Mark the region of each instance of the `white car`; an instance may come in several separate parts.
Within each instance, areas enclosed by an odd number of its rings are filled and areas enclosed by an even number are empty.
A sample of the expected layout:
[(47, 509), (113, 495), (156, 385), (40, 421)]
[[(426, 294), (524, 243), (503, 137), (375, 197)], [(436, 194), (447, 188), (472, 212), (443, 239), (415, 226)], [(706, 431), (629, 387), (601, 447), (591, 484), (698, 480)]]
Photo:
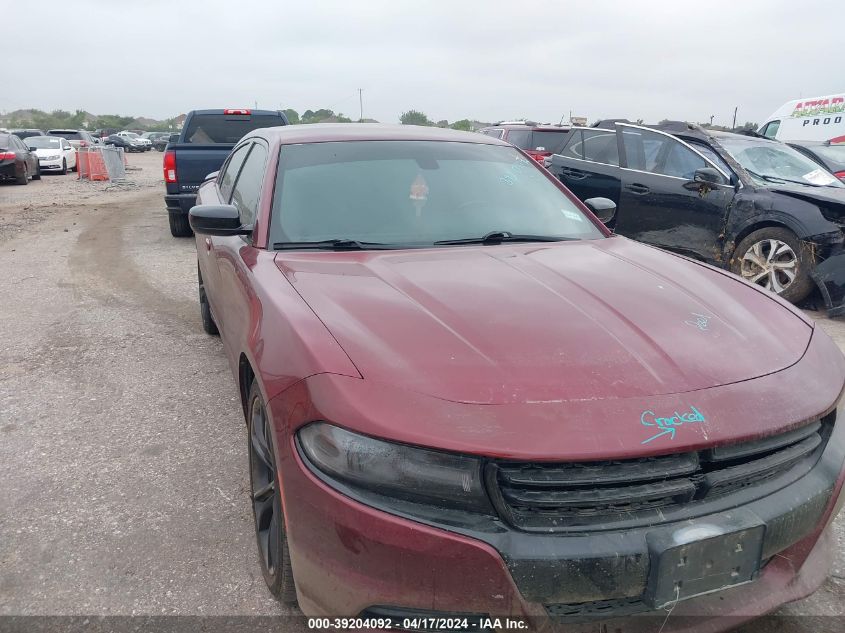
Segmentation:
[(143, 138), (136, 133), (127, 131), (121, 131), (116, 135), (125, 139), (134, 145), (142, 147), (146, 151), (152, 150), (152, 143), (149, 139)]
[(44, 172), (49, 171), (57, 171), (62, 174), (66, 174), (68, 170), (77, 171), (77, 151), (66, 138), (50, 136), (34, 136), (27, 138), (24, 142), (35, 154), (39, 162), (40, 170)]

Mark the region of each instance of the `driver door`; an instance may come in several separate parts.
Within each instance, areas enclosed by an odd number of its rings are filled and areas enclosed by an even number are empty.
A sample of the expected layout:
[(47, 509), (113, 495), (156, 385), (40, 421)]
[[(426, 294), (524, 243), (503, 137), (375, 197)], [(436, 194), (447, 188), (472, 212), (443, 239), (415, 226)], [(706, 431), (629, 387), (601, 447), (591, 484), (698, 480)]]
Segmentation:
[[(621, 187), (616, 232), (630, 238), (711, 262), (720, 260), (723, 242), (722, 233), (735, 192), (727, 174), (690, 146), (669, 134), (641, 127), (617, 124), (617, 134), (621, 135)], [(695, 171), (704, 167), (716, 168), (724, 177), (724, 182), (717, 184), (694, 181)]]
[[(202, 277), (203, 288), (211, 308), (212, 313), (220, 331), (223, 332), (225, 319), (224, 307), (221, 295), (219, 268), (217, 258), (217, 251), (221, 243), (221, 238), (207, 235), (196, 235), (199, 273)], [(248, 142), (234, 149), (221, 169), (211, 193), (197, 204), (214, 204), (225, 205), (230, 203), (235, 183), (244, 161), (252, 144)]]

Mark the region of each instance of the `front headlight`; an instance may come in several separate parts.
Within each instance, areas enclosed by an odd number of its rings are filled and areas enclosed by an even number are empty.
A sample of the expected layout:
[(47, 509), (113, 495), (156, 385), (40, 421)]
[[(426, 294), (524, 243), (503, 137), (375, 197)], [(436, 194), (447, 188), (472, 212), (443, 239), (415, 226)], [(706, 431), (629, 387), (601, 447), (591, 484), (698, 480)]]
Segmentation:
[(297, 435), (301, 449), (311, 466), (331, 479), (339, 481), (351, 487), (375, 492), (381, 495), (433, 506), (446, 507), (490, 514), (492, 509), (483, 486), (480, 460), (472, 457), (442, 452), (389, 442), (357, 434), (323, 422), (314, 422), (300, 429)]

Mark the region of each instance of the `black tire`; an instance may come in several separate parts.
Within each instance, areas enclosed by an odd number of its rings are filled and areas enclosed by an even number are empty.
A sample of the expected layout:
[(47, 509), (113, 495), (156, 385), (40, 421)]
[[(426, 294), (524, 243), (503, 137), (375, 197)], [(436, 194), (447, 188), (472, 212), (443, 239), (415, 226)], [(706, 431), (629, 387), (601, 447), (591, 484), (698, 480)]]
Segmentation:
[(25, 162), (23, 168), (21, 175), (16, 176), (15, 182), (19, 185), (27, 185), (29, 182), (28, 168)]
[(76, 162), (73, 168), (71, 168), (71, 172), (77, 173), (78, 171), (79, 166), (78, 165), (78, 157)]
[(784, 299), (793, 303), (799, 302), (806, 298), (814, 288), (814, 283), (810, 275), (815, 265), (815, 259), (811, 248), (797, 237), (792, 231), (784, 227), (766, 227), (753, 232), (744, 238), (737, 247), (731, 260), (731, 271), (751, 282), (762, 286), (774, 292)]
[(272, 595), (281, 602), (288, 605), (295, 605), (297, 601), (293, 574), (285, 531), (285, 523), (282, 509), (273, 438), (274, 434), (257, 381), (253, 380), (248, 397), (247, 417), (250, 476), (250, 491), (260, 563), (264, 579)]
[(68, 172), (67, 163), (66, 159), (63, 159), (62, 168), (60, 172), (61, 175), (66, 175)]
[(219, 336), (219, 331), (211, 313), (210, 307), (205, 290), (201, 272), (198, 264), (197, 268), (199, 300), (203, 330), (208, 334), (214, 336)]
[(190, 226), (188, 216), (187, 214), (177, 213), (169, 213), (169, 223), (171, 235), (175, 237), (189, 237), (193, 235), (193, 232)]

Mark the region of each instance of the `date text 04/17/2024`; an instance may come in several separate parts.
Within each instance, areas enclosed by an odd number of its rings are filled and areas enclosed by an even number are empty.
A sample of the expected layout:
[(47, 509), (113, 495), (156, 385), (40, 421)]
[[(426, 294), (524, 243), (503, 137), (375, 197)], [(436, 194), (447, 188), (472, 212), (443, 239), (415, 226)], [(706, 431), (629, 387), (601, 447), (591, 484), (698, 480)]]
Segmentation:
[(386, 617), (356, 618), (308, 618), (307, 624), (309, 629), (316, 630), (360, 630), (364, 629), (381, 630), (402, 629), (409, 630), (454, 631), (525, 630), (529, 628), (528, 621), (518, 618), (501, 618), (484, 616), (471, 618), (465, 617), (409, 617), (401, 619)]

